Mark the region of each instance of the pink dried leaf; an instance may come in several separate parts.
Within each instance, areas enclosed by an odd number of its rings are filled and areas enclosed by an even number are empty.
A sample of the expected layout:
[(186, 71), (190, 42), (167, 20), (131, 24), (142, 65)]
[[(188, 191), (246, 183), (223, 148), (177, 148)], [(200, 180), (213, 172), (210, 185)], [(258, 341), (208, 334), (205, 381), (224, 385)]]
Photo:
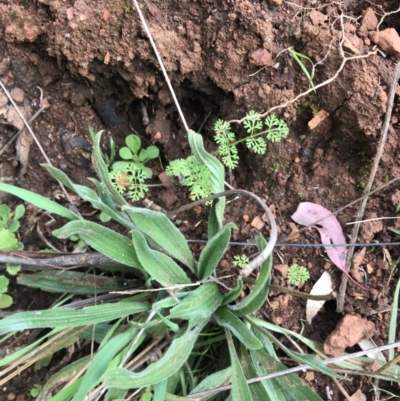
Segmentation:
[[(290, 217), (297, 223), (306, 226), (313, 226), (319, 231), (322, 243), (327, 246), (326, 251), (329, 258), (333, 264), (343, 271), (353, 283), (364, 290), (368, 290), (358, 283), (350, 276), (345, 267), (346, 253), (346, 247), (342, 245), (347, 243), (341, 227), (341, 226), (336, 217), (328, 210), (322, 206), (311, 202), (302, 202), (299, 205), (295, 213)], [(338, 245), (333, 247), (330, 245)]]

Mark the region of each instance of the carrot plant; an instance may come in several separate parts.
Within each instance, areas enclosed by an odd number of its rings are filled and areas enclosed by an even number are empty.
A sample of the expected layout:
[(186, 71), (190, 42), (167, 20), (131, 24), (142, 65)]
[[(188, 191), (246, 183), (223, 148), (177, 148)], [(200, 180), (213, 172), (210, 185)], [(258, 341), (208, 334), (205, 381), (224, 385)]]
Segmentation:
[[(164, 213), (130, 206), (112, 184), (100, 147), (100, 132), (94, 142), (93, 165), (100, 179), (91, 179), (97, 191), (73, 183), (64, 172), (48, 165), (43, 165), (53, 177), (102, 212), (106, 213), (129, 234), (125, 236), (100, 224), (85, 220), (62, 206), (39, 195), (5, 184), (0, 184), (0, 190), (11, 192), (25, 200), (69, 219), (67, 224), (53, 231), (53, 235), (61, 239), (77, 235), (93, 249), (101, 253), (112, 261), (109, 267), (116, 274), (121, 271), (134, 273), (137, 277), (134, 285), (139, 287), (98, 304), (82, 279), (58, 272), (57, 281), (54, 275), (37, 273), (24, 277), (24, 285), (37, 285), (54, 292), (63, 292), (73, 278), (81, 283), (73, 292), (87, 298), (83, 304), (67, 298), (58, 306), (48, 310), (15, 313), (0, 320), (0, 334), (7, 335), (23, 330), (46, 329), (36, 341), (1, 359), (0, 365), (6, 368), (0, 380), (2, 386), (15, 375), (23, 361), (25, 368), (74, 343), (78, 344), (88, 338), (95, 342), (93, 358), (80, 355), (54, 375), (41, 387), (37, 400), (59, 401), (92, 399), (104, 393), (106, 399), (124, 398), (135, 393), (132, 400), (151, 395), (155, 399), (166, 400), (191, 399), (226, 399), (217, 387), (229, 384), (232, 400), (274, 399), (276, 393), (282, 394), (280, 399), (321, 400), (300, 378), (293, 374), (271, 381), (263, 381), (249, 386), (246, 379), (284, 368), (275, 351), (276, 347), (300, 363), (306, 362), (315, 369), (337, 377), (339, 376), (313, 356), (299, 354), (290, 350), (280, 342), (274, 332), (295, 336), (320, 353), (319, 348), (303, 337), (267, 322), (256, 319), (255, 315), (267, 299), (271, 277), (272, 255), (262, 260), (257, 280), (249, 293), (242, 298), (243, 279), (238, 275), (236, 286), (223, 291), (217, 276), (217, 268), (229, 244), (231, 231), (237, 227), (233, 223), (223, 224), (224, 199), (215, 194), (209, 217), (209, 240), (196, 259), (182, 233)], [(220, 192), (223, 187), (224, 171), (221, 163), (203, 149), (202, 136), (189, 131), (189, 144), (199, 163), (206, 163), (210, 171), (213, 192)], [(140, 356), (149, 346), (158, 348), (159, 359), (153, 361)], [(263, 251), (268, 244), (260, 234), (257, 239), (258, 251)], [(101, 279), (96, 276), (91, 282)]]

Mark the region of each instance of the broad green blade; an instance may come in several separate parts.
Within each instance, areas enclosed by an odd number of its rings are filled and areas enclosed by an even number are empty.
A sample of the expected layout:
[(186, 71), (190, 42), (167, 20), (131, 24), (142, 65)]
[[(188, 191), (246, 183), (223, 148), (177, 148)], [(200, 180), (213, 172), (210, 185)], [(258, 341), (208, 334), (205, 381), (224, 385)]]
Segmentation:
[(220, 199), (214, 199), (212, 202), (209, 213), (208, 220), (208, 238), (212, 238), (213, 236), (217, 234), (217, 233), (221, 227), (219, 223), (219, 222), (217, 214), (217, 208), (219, 200)]
[(161, 382), (174, 374), (186, 361), (190, 355), (199, 334), (204, 326), (204, 323), (197, 325), (178, 338), (174, 339), (167, 351), (158, 361), (153, 363), (139, 373), (133, 373), (126, 369), (118, 368), (108, 372), (104, 380), (104, 384), (113, 387), (125, 389), (130, 389), (149, 386)]
[(259, 349), (263, 346), (261, 342), (247, 326), (233, 313), (224, 306), (217, 310), (214, 314), (215, 319), (219, 325), (228, 329), (249, 349)]
[(115, 220), (126, 227), (131, 228), (130, 220), (127, 218), (126, 214), (117, 210), (113, 201), (109, 204), (105, 204), (94, 191), (90, 188), (82, 185), (74, 184), (64, 172), (51, 166), (46, 164), (41, 164), (51, 175), (65, 186), (73, 191), (81, 198), (86, 201), (91, 203), (93, 207), (107, 214)]
[(127, 399), (126, 397), (129, 390), (124, 390), (113, 388), (109, 388), (105, 396), (104, 401), (120, 401), (118, 400), (124, 401)]
[[(272, 265), (272, 254), (262, 263), (259, 276), (253, 289), (248, 296), (247, 296), (240, 302), (234, 305), (227, 306), (238, 316), (246, 316), (256, 312), (258, 310), (259, 310), (264, 303), (267, 297), (269, 289), (269, 285), (271, 273)], [(265, 248), (267, 244), (263, 237), (260, 234), (257, 239), (257, 243), (259, 246), (260, 253)]]
[(313, 355), (303, 354), (298, 353), (293, 351), (288, 348), (275, 337), (270, 333), (266, 330), (262, 328), (257, 328), (262, 332), (268, 337), (270, 341), (274, 343), (281, 349), (289, 356), (293, 359), (301, 364), (306, 364), (312, 367), (316, 370), (329, 376), (344, 380), (345, 378), (335, 372), (328, 367)]
[(201, 281), (207, 278), (214, 272), (227, 248), (230, 239), (231, 233), (231, 229), (237, 229), (237, 227), (234, 223), (230, 223), (226, 225), (211, 238), (209, 240), (206, 245), (201, 252), (198, 262), (198, 276)]
[(232, 401), (253, 401), (251, 395), (249, 387), (246, 381), (246, 377), (245, 376), (236, 351), (232, 337), (229, 330), (225, 329), (231, 362), (232, 372), (232, 388), (231, 393)]
[(21, 199), (25, 201), (30, 203), (39, 208), (66, 218), (70, 220), (79, 220), (80, 217), (68, 209), (49, 199), (45, 197), (27, 190), (11, 185), (3, 183), (0, 183), (0, 191), (12, 194)]
[[(285, 335), (292, 336), (296, 338), (310, 348), (320, 356), (325, 359), (327, 359), (327, 357), (322, 350), (322, 344), (318, 343), (307, 338), (297, 333), (271, 323), (257, 318), (253, 316), (247, 316), (246, 319), (248, 321), (253, 325), (255, 331), (262, 332), (264, 336), (264, 334), (270, 332), (276, 332)], [(347, 361), (342, 361), (335, 364), (336, 366), (347, 369), (351, 369)], [(355, 368), (357, 366), (351, 365)]]
[[(101, 182), (103, 182), (107, 189), (111, 194), (117, 204), (121, 206), (128, 204), (124, 198), (115, 188), (110, 179), (109, 174), (109, 170), (107, 164), (104, 162), (100, 144), (102, 132), (101, 130), (100, 132), (96, 133), (95, 136), (93, 151), (92, 156), (92, 163), (95, 170)], [(94, 134), (93, 130), (90, 127), (89, 130)]]
[(241, 294), (243, 287), (243, 281), (241, 276), (239, 276), (238, 279), (237, 284), (234, 288), (224, 295), (224, 298), (222, 304), (224, 305), (228, 304), (232, 302)]
[(70, 222), (61, 228), (53, 231), (53, 234), (59, 238), (68, 238), (72, 235), (79, 235), (86, 243), (99, 252), (113, 260), (123, 264), (143, 270), (135, 251), (129, 238), (123, 236), (112, 230), (98, 224), (92, 222), (86, 221), (76, 221)]
[(148, 209), (142, 208), (136, 208), (128, 205), (121, 208), (126, 211), (138, 229), (139, 230), (162, 248), (169, 254), (187, 266), (194, 272), (196, 272), (196, 263), (191, 251), (184, 236), (179, 230), (168, 218), (165, 214)]
[(168, 317), (171, 319), (182, 319), (189, 320), (201, 318), (202, 319), (209, 319), (214, 312), (221, 304), (223, 296), (219, 291), (217, 284), (213, 282), (210, 282), (199, 285), (201, 286), (194, 290), (178, 304), (171, 309)]
[(79, 388), (72, 401), (84, 401), (89, 391), (95, 387), (100, 381), (102, 376), (106, 373), (113, 358), (131, 341), (138, 331), (136, 328), (129, 328), (129, 329), (109, 340), (97, 353), (92, 360), (80, 384)]
[[(396, 332), (398, 327), (397, 323), (397, 319), (398, 313), (397, 313), (399, 306), (400, 281), (400, 279), (399, 278), (395, 289), (394, 294), (391, 313), (389, 329), (388, 344), (392, 343), (396, 341)], [(392, 347), (388, 352), (389, 356), (388, 361), (389, 359), (389, 363), (395, 356), (394, 351), (395, 351)]]
[[(201, 392), (206, 391), (222, 386), (229, 384), (231, 380), (232, 373), (232, 369), (233, 368), (229, 367), (224, 369), (206, 376), (191, 392), (190, 394), (195, 394)], [(212, 395), (201, 400), (206, 401), (211, 397), (215, 397)]]
[[(302, 380), (296, 374), (288, 374), (290, 375), (274, 378), (280, 387), (282, 392), (286, 394), (287, 399), (299, 401), (322, 401), (322, 399)], [(281, 370), (287, 369), (286, 366), (277, 361), (269, 355), (263, 350), (257, 350), (255, 351), (251, 351), (251, 357), (253, 361), (253, 364), (259, 376), (274, 372)]]
[(164, 380), (160, 382), (155, 384), (154, 387), (153, 401), (164, 401), (167, 388), (168, 380)]
[(86, 307), (80, 310), (73, 310), (57, 308), (48, 310), (17, 313), (0, 320), (0, 334), (7, 333), (11, 331), (20, 330), (42, 328), (71, 327), (83, 326), (97, 323), (110, 321), (128, 315), (146, 311), (150, 309), (150, 304), (143, 302), (134, 302), (130, 299), (126, 299), (115, 303), (103, 304)]
[[(67, 382), (73, 378), (80, 371), (84, 368), (85, 365), (89, 363), (90, 359), (90, 355), (89, 355), (71, 363), (60, 370), (51, 376), (46, 382), (35, 401), (47, 401), (53, 399), (51, 395), (54, 389)], [(70, 396), (65, 398), (59, 398), (59, 400), (63, 399), (68, 400), (73, 393), (71, 390)], [(76, 386), (79, 384), (75, 382)]]
[(48, 271), (29, 274), (20, 273), (17, 279), (17, 284), (24, 285), (33, 288), (39, 288), (43, 291), (59, 293), (63, 293), (67, 291), (72, 294), (89, 295), (97, 295), (129, 288), (132, 288), (139, 280), (125, 279), (119, 279), (112, 277), (102, 276), (74, 271), (46, 270)]
[(62, 330), (64, 328), (57, 328), (59, 329), (55, 329), (39, 338), (38, 340), (33, 343), (21, 348), (14, 352), (9, 355), (5, 356), (0, 359), (0, 367), (3, 366), (9, 365), (15, 361), (16, 360), (23, 357), (25, 355), (37, 347), (48, 338), (56, 334)]
[[(210, 170), (211, 186), (213, 193), (219, 193), (224, 191), (224, 182), (225, 176), (224, 167), (222, 163), (204, 149), (203, 140), (202, 136), (189, 129), (188, 138), (191, 150), (198, 162), (205, 166)], [(226, 201), (225, 197), (219, 198), (215, 205), (215, 219), (218, 223), (219, 229), (222, 227)], [(215, 227), (211, 229), (211, 234), (215, 234)], [(213, 221), (213, 225), (215, 225), (215, 221)]]
[(147, 273), (155, 280), (165, 287), (178, 284), (190, 284), (191, 282), (181, 267), (168, 256), (161, 252), (154, 250), (149, 247), (143, 234), (136, 230), (132, 230), (132, 242), (140, 262)]
[[(249, 351), (242, 345), (240, 348), (240, 361), (245, 375), (247, 379), (258, 377), (257, 373), (250, 358)], [(261, 382), (253, 383), (249, 386), (253, 401), (287, 401), (285, 400), (281, 400), (276, 398), (272, 398), (266, 390)]]

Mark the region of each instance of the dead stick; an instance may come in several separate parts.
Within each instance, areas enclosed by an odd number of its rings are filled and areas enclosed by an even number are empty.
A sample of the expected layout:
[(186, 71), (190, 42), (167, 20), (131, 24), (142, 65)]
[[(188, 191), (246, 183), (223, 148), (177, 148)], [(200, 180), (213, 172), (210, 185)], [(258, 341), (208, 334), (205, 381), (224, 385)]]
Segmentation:
[[(387, 134), (389, 127), (397, 85), (397, 83), (400, 77), (400, 61), (396, 65), (394, 73), (393, 80), (390, 90), (385, 119), (381, 131), (381, 136), (369, 179), (365, 192), (370, 192), (372, 187), (379, 164), (387, 138)], [(337, 313), (342, 313), (344, 306), (344, 302), (347, 286), (348, 278), (346, 275), (342, 275), (341, 284), (337, 300)], [(365, 197), (359, 208), (356, 218), (356, 221), (360, 221), (363, 217), (368, 197)], [(354, 253), (354, 248), (350, 248), (346, 260), (345, 268), (349, 272)], [(351, 243), (357, 242), (356, 241), (361, 223), (359, 222), (354, 225), (350, 242)]]

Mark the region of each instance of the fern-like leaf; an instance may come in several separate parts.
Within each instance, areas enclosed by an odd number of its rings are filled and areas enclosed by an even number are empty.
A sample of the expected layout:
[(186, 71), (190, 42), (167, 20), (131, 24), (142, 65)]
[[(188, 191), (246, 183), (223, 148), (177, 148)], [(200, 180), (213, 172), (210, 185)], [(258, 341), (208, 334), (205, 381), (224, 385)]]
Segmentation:
[(200, 164), (194, 156), (190, 156), (186, 159), (178, 159), (173, 161), (167, 166), (166, 171), (167, 175), (179, 177), (181, 185), (190, 187), (191, 199), (196, 200), (208, 196), (212, 193), (211, 185), (210, 170), (204, 165)]
[(251, 136), (246, 139), (246, 145), (248, 148), (253, 150), (256, 154), (265, 154), (266, 150), (266, 143), (264, 139), (260, 137), (251, 137)]
[(243, 125), (246, 129), (247, 132), (251, 135), (253, 134), (255, 130), (259, 130), (263, 128), (263, 124), (260, 116), (256, 111), (252, 110), (246, 115)]
[(272, 115), (267, 116), (265, 120), (265, 124), (267, 127), (267, 136), (266, 134), (267, 139), (271, 141), (272, 142), (278, 142), (287, 137), (289, 133), (289, 129), (286, 123), (282, 120), (277, 118), (275, 115), (271, 114)]

